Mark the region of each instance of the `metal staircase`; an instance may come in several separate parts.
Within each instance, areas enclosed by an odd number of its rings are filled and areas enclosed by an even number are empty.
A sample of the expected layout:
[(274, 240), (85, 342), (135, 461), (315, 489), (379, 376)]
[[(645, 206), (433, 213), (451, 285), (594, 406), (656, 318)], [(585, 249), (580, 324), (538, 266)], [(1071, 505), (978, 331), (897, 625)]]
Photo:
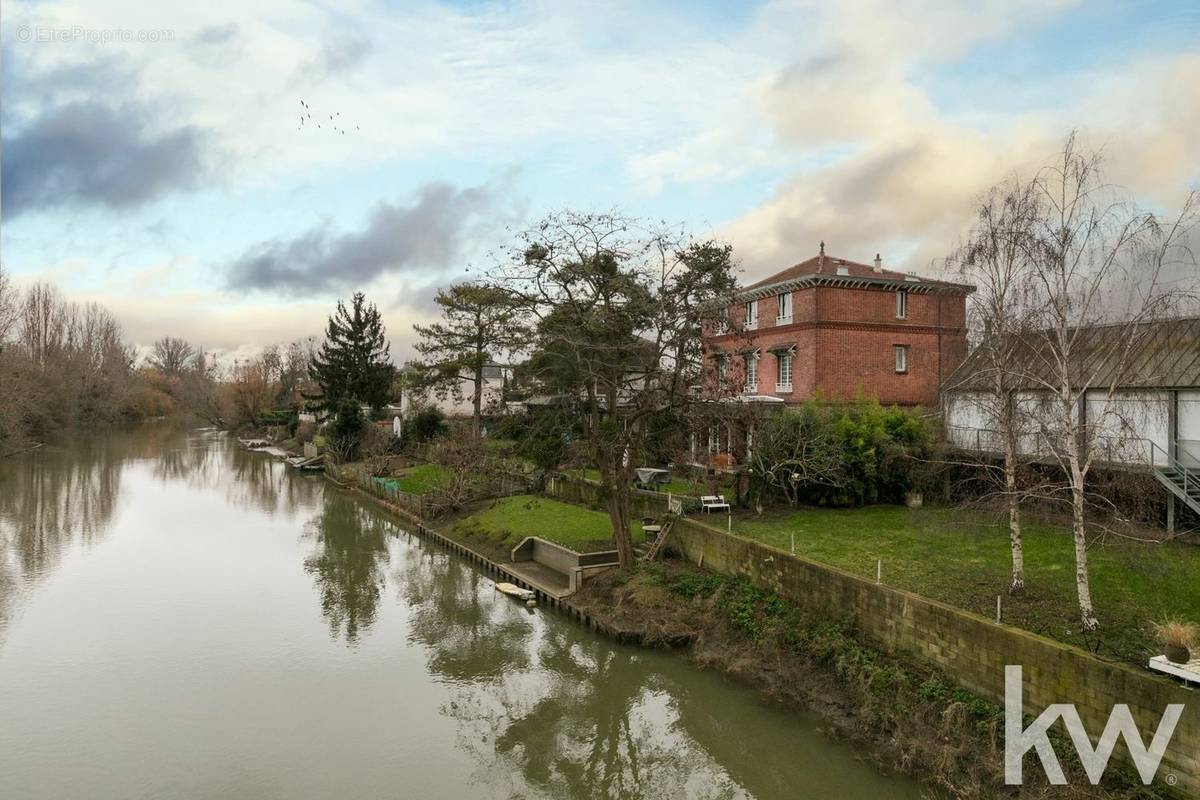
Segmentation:
[(1186, 467), (1179, 460), (1161, 447), (1150, 441), (1150, 461), (1155, 477), (1175, 496), (1194, 512), (1200, 515), (1200, 469)]

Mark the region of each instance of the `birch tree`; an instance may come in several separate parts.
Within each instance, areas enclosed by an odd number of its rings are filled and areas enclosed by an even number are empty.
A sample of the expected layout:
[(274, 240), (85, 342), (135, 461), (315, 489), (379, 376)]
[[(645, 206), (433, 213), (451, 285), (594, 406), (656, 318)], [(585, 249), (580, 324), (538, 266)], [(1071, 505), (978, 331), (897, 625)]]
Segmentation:
[(1178, 216), (1165, 221), (1123, 200), (1102, 181), (1100, 156), (1082, 149), (1073, 133), (1067, 140), (1058, 161), (1037, 173), (1032, 186), (1036, 211), (1026, 245), (1030, 279), (1039, 299), (1023, 339), (1020, 381), (1037, 389), (1045, 401), (1033, 414), (1041, 442), (1065, 475), (1065, 487), (1051, 497), (1070, 503), (1075, 555), (1075, 580), (1082, 628), (1094, 631), (1099, 625), (1090, 591), (1088, 564), (1088, 475), (1105, 449), (1102, 436), (1119, 422), (1118, 394), (1144, 366), (1137, 357), (1156, 331), (1155, 323), (1173, 315), (1182, 293), (1164, 280), (1167, 271), (1187, 255), (1182, 246), (1195, 221), (1195, 195), (1187, 197)]
[[(1025, 431), (1020, 407), (1021, 337), (1028, 323), (1032, 301), (1031, 284), (1030, 234), (1037, 206), (1034, 183), (1013, 178), (991, 190), (981, 199), (970, 236), (950, 262), (976, 289), (969, 301), (968, 322), (976, 348), (973, 358), (979, 368), (970, 372), (970, 387), (947, 387), (970, 390), (959, 395), (959, 402), (972, 402), (997, 436), (986, 446), (989, 451), (998, 445), (1003, 455), (999, 476), (1006, 507), (1011, 553), (1010, 593), (1023, 591), (1025, 584), (1021, 523), (1021, 505), (1017, 479), (1021, 461), (1020, 444)], [(990, 473), (993, 461), (983, 461)]]

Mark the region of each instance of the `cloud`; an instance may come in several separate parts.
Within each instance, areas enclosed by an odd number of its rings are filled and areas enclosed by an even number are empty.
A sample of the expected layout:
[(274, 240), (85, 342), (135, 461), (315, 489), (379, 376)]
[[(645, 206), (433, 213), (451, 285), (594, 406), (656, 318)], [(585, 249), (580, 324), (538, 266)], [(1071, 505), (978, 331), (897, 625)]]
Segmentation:
[(356, 36), (338, 35), (320, 42), (320, 51), (316, 57), (304, 61), (298, 69), (297, 81), (303, 84), (318, 83), (326, 79), (355, 69), (364, 63), (371, 53), (374, 44), (368, 38)]
[(385, 275), (416, 272), (439, 273), (461, 265), (470, 244), (479, 240), (482, 233), (505, 219), (505, 211), (500, 205), (500, 186), (488, 185), (459, 189), (445, 182), (424, 184), (410, 204), (380, 203), (371, 213), (364, 227), (356, 232), (333, 235), (319, 225), (290, 238), (276, 239), (254, 246), (234, 262), (228, 270), (228, 286), (233, 289), (279, 290), (292, 295), (307, 295), (324, 291), (357, 288)]
[(131, 102), (116, 108), (98, 102), (79, 100), (51, 107), (33, 117), (14, 132), (7, 128), (2, 139), (2, 187), (5, 215), (10, 220), (28, 212), (62, 206), (75, 207), (102, 207), (119, 210), (140, 206), (176, 190), (193, 187), (205, 174), (205, 130), (189, 125), (159, 132), (152, 129), (145, 109)]
[(1085, 144), (1106, 154), (1106, 176), (1143, 201), (1169, 213), (1189, 184), (1200, 180), (1200, 153), (1188, 138), (1200, 122), (1200, 57), (1192, 53), (1130, 56), (1119, 72), (1107, 61), (1091, 70), (1044, 76), (1037, 81), (1055, 101), (1033, 110), (1005, 111), (1001, 104), (979, 100), (957, 113), (934, 102), (935, 93), (920, 80), (937, 64), (961, 58), (974, 43), (1019, 31), (1047, 13), (1041, 8), (983, 1), (968, 12), (938, 3), (939, 13), (886, 14), (871, 0), (828, 5), (812, 58), (783, 66), (758, 84), (759, 111), (783, 152), (827, 154), (791, 171), (761, 203), (727, 223), (722, 232), (733, 242), (752, 280), (814, 254), (821, 239), (833, 254), (867, 262), (877, 251), (892, 268), (932, 272), (968, 227), (977, 196), (1014, 172), (1027, 176), (1054, 156), (1069, 131), (1079, 127)]

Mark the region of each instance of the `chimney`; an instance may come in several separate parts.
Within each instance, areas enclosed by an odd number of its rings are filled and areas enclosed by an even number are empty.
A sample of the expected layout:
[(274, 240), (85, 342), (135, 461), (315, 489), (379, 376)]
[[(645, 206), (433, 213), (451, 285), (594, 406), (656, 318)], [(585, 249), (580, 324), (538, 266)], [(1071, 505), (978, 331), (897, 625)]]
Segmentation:
[(821, 240), (819, 248), (819, 254), (817, 270), (820, 274), (823, 270), (825, 258), (825, 244), (823, 240)]
[(882, 263), (881, 258), (879, 253), (877, 253), (874, 260), (874, 273), (882, 273)]

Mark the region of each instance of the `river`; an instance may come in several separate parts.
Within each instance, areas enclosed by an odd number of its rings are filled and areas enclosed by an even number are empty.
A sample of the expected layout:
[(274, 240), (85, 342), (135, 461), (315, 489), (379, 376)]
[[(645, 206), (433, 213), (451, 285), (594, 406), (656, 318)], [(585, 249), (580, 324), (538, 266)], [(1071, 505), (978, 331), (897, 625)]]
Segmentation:
[(398, 521), (312, 475), (300, 475), (269, 456), (244, 452), (222, 433), (157, 425), (0, 460), (0, 799), (137, 798), (637, 798), (918, 798), (916, 783), (881, 773), (849, 745), (825, 736), (816, 717), (772, 706), (749, 688), (693, 666), (681, 655), (617, 645), (550, 611), (530, 610), (493, 591), (491, 581), (472, 566), (405, 531)]

